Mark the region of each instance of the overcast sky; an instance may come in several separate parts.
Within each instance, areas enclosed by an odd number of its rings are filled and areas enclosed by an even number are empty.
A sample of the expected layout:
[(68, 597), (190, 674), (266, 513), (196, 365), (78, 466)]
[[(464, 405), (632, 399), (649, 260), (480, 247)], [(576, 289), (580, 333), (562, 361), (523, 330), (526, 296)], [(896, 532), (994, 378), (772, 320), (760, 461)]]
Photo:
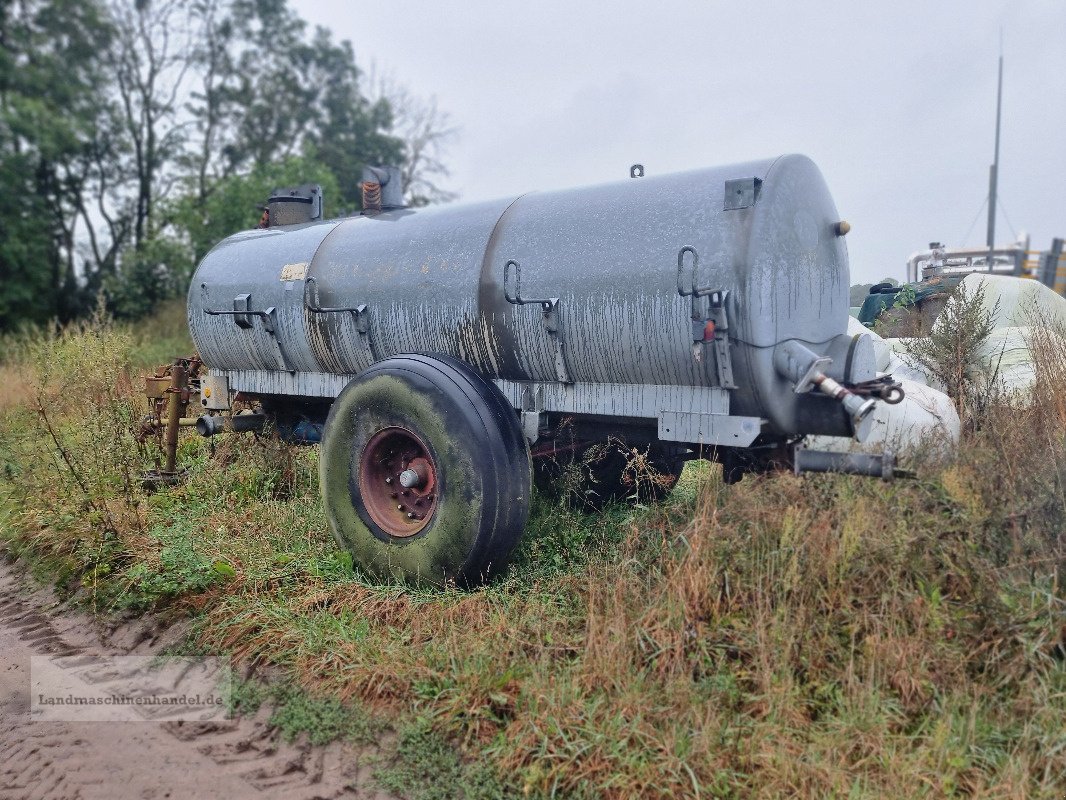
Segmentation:
[(448, 184), (463, 202), (627, 178), (629, 165), (639, 161), (656, 174), (793, 152), (809, 154), (823, 170), (842, 216), (854, 225), (848, 237), (853, 282), (869, 282), (887, 275), (902, 278), (909, 254), (938, 239), (952, 246), (985, 243), (989, 165), (993, 154), (996, 64), (1001, 28), (1006, 61), (997, 242), (1008, 243), (1024, 229), (1037, 249), (1048, 248), (1052, 236), (1066, 236), (1066, 0), (895, 0), (891, 2), (724, 2), (717, 0), (627, 0), (616, 2), (470, 0), (466, 2), (292, 0), (301, 15), (353, 42), (360, 65), (388, 73), (419, 95), (435, 95), (460, 131), (447, 153), (453, 175)]

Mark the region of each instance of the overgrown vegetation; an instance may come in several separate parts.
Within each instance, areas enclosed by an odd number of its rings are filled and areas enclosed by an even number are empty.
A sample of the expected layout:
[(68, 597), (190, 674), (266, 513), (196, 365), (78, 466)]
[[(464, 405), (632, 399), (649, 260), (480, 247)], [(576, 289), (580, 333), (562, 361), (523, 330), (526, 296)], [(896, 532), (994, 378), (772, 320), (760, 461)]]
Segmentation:
[(541, 497), (515, 567), (501, 581), (478, 591), (412, 589), (366, 583), (329, 537), (318, 505), (316, 449), (289, 449), (267, 438), (183, 439), (180, 456), (189, 478), (175, 489), (145, 495), (130, 475), (152, 460), (125, 427), (139, 414), (130, 365), (143, 353), (128, 330), (100, 321), (42, 342), (21, 342), (5, 365), (28, 383), (0, 412), (0, 491), (8, 501), (0, 519), (3, 547), (36, 565), (37, 572), (103, 612), (161, 610), (195, 617), (195, 648), (232, 655), (237, 663), (284, 676), (271, 688), (245, 684), (233, 702), (247, 710), (266, 699), (285, 734), (351, 738), (393, 730), (393, 746), (377, 773), (384, 787), (413, 798), (528, 796), (595, 797), (1060, 797), (1066, 778), (1066, 598), (1061, 575), (1066, 559), (1066, 358), (1053, 337), (1033, 338), (1041, 372), (1031, 400), (1003, 398), (981, 409), (951, 465), (920, 465), (917, 480), (889, 483), (844, 476), (764, 475), (726, 487), (716, 466), (691, 465), (664, 504), (614, 507), (590, 516)]
[(979, 284), (972, 292), (961, 282), (951, 294), (927, 336), (910, 339), (909, 352), (914, 358), (954, 401), (961, 420), (974, 423), (989, 404), (996, 387), (997, 367), (987, 368), (982, 361), (983, 349), (994, 329), (999, 306), (998, 300), (991, 309), (985, 306), (985, 284)]
[(391, 81), (364, 76), (350, 41), (336, 41), (327, 29), (311, 26), (283, 0), (22, 0), (0, 3), (0, 249), (0, 330), (87, 317), (100, 291), (106, 295), (109, 311), (122, 318), (139, 318), (163, 300), (184, 293), (195, 265), (208, 249), (230, 233), (255, 227), (272, 189), (310, 182), (322, 183), (328, 215), (339, 216), (361, 207), (360, 178), (364, 165), (402, 164), (408, 201), (417, 206), (454, 197), (438, 184), (448, 175), (442, 149), (452, 133), (446, 112)]

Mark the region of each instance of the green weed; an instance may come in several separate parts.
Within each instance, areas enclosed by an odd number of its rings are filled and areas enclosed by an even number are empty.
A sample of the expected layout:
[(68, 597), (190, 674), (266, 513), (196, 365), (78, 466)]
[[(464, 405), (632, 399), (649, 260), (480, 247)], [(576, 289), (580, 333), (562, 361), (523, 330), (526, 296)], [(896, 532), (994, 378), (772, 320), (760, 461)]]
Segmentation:
[(383, 788), (411, 800), (493, 800), (520, 794), (515, 787), (506, 785), (491, 765), (483, 761), (464, 762), (451, 743), (432, 728), (429, 720), (417, 718), (399, 731), (396, 753), (375, 771), (375, 778)]
[(362, 744), (371, 744), (380, 737), (384, 726), (356, 708), (345, 706), (333, 698), (316, 698), (299, 688), (283, 681), (270, 684), (254, 679), (240, 679), (235, 676), (228, 682), (229, 690), (225, 699), (228, 714), (255, 715), (264, 704), (272, 708), (268, 723), (276, 728), (288, 743), (306, 735), (309, 744), (318, 746), (341, 740)]

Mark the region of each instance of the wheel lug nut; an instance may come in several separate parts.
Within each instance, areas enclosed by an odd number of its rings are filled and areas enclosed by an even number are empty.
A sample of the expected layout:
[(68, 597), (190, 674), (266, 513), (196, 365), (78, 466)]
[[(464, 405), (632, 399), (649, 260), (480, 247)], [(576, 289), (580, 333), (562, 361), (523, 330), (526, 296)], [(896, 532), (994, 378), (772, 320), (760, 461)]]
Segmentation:
[(409, 511), (407, 515), (408, 519), (413, 519), (415, 518), (415, 514)]
[(386, 477), (385, 479), (385, 483), (387, 484), (391, 484), (393, 482), (393, 478), (391, 477)]
[(400, 511), (402, 511), (403, 510), (403, 506), (400, 504), (397, 505), (397, 510)]

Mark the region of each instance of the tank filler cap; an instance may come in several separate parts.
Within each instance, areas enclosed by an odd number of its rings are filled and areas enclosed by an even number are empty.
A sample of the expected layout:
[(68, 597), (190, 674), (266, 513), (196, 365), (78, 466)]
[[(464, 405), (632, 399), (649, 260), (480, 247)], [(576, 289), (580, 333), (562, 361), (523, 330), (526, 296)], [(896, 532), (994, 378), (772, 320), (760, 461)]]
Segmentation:
[(846, 220), (841, 220), (834, 225), (835, 236), (844, 236), (849, 233), (852, 227), (850, 223)]
[(300, 186), (275, 188), (270, 195), (267, 208), (269, 227), (307, 223), (322, 219), (323, 215), (323, 195), (321, 186), (317, 184), (304, 184)]

